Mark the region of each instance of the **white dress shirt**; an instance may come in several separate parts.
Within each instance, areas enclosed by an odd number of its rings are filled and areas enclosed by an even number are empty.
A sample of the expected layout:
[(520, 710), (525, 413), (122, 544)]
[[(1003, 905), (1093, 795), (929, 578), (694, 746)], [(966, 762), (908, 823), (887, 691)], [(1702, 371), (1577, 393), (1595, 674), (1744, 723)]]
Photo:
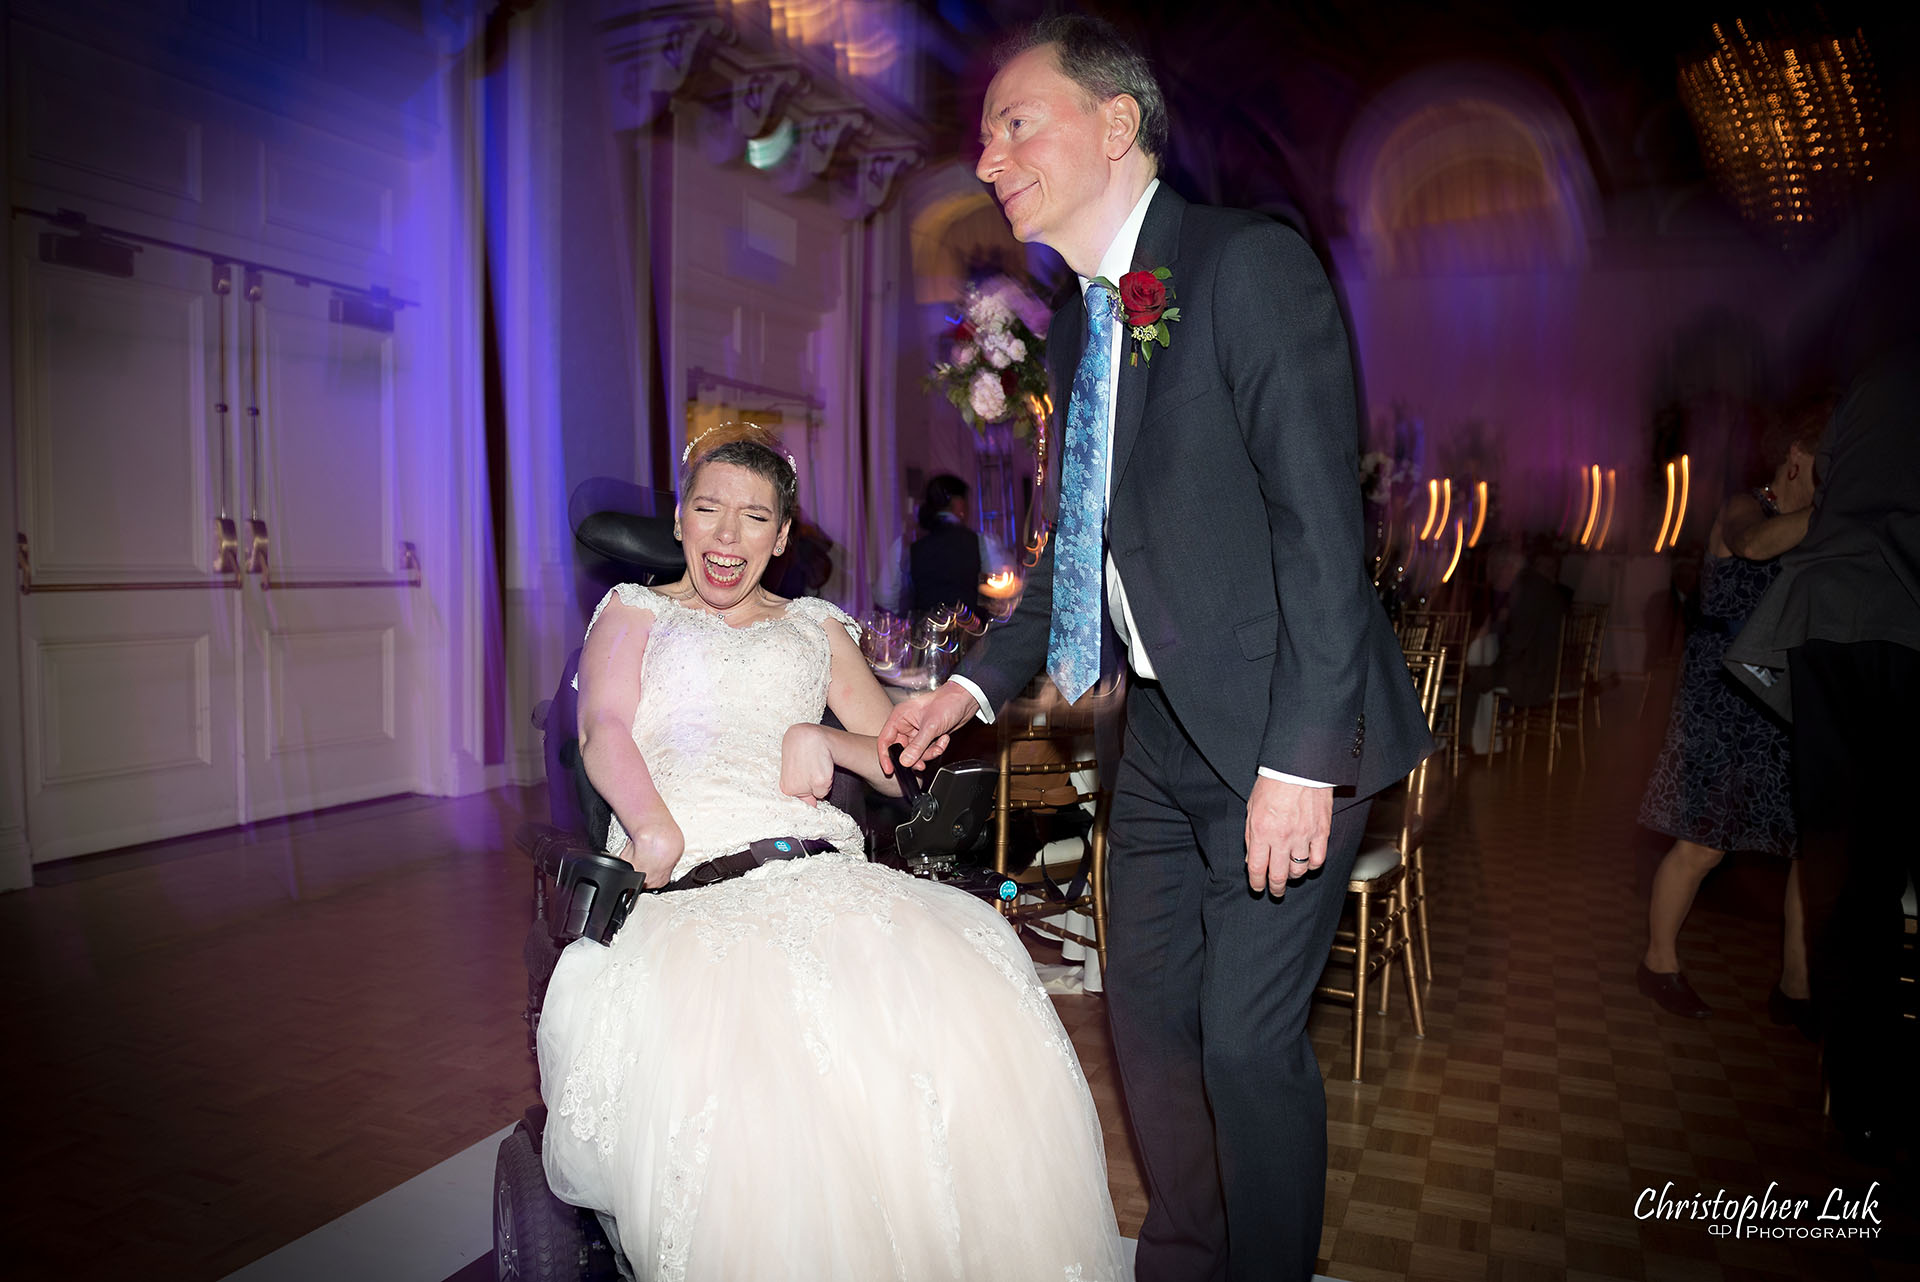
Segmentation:
[[(1140, 639), (1117, 564), (1109, 550), (1105, 557), (1104, 576), (1110, 617), (1126, 653), (1129, 667), (1137, 676), (1150, 680), (1157, 679), (1146, 645)], [(1097, 274), (1117, 286), (1122, 276), (1129, 274), (1146, 213), (1159, 184), (1158, 178), (1152, 179), (1102, 256)], [(1109, 511), (1114, 479), (1111, 461), (1119, 376), (1124, 365), (1125, 345), (1131, 336), (1124, 321), (1115, 325), (1105, 428), (1105, 444), (1108, 460), (1106, 471)], [(957, 675), (951, 678), (972, 693), (980, 708), (980, 720), (991, 724), (995, 712), (976, 683)], [(1260, 766), (1259, 774), (1281, 781), (1315, 787), (1333, 786)], [(1093, 278), (1078, 277), (1083, 298)]]

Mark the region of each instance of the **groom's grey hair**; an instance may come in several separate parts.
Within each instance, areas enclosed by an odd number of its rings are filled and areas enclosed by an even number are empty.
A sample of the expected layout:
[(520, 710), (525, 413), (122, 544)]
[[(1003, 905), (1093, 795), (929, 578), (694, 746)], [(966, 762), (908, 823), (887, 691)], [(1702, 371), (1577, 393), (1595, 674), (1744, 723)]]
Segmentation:
[(995, 50), (994, 65), (997, 69), (1028, 50), (1044, 45), (1054, 45), (1060, 70), (1099, 105), (1123, 94), (1133, 97), (1141, 110), (1136, 142), (1158, 162), (1164, 158), (1169, 136), (1169, 118), (1164, 96), (1146, 58), (1132, 47), (1111, 24), (1099, 18), (1080, 14), (1062, 14), (1042, 18)]

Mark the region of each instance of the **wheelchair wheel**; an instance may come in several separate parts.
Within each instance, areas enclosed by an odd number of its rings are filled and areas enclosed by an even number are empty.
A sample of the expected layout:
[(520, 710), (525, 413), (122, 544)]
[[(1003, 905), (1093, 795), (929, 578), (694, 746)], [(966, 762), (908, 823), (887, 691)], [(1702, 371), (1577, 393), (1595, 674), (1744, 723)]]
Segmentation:
[(535, 1136), (523, 1120), (501, 1144), (496, 1161), (494, 1216), (494, 1236), (497, 1276), (501, 1282), (606, 1282), (619, 1276), (613, 1250), (593, 1213), (560, 1201), (549, 1189)]

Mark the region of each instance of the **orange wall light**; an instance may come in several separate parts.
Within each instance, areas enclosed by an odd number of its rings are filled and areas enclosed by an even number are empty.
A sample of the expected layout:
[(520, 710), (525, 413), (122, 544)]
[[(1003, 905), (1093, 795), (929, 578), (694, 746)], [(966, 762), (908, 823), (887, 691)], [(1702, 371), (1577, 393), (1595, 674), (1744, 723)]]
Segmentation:
[(1661, 551), (1666, 542), (1673, 515), (1676, 493), (1676, 465), (1672, 460), (1665, 464), (1665, 503), (1662, 519), (1653, 550), (1656, 554)]
[(1690, 484), (1690, 462), (1688, 454), (1682, 454), (1679, 459), (1679, 492), (1675, 520), (1668, 544), (1670, 548), (1676, 545), (1686, 517)]
[(1616, 494), (1616, 469), (1608, 468), (1605, 473), (1605, 502), (1599, 530), (1594, 546), (1596, 551), (1604, 549), (1613, 517)]
[(1589, 546), (1598, 516), (1601, 496), (1600, 492), (1601, 486), (1600, 468), (1594, 463), (1583, 475), (1583, 494), (1587, 495), (1587, 511), (1579, 541), (1582, 547)]

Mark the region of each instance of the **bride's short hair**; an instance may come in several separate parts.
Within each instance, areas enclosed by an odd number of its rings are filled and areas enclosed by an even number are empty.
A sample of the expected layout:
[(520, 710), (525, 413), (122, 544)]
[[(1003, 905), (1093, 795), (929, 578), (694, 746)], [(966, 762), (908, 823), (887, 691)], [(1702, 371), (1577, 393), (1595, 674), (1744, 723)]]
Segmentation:
[(776, 524), (786, 523), (797, 506), (797, 473), (792, 460), (768, 441), (751, 436), (736, 436), (704, 449), (688, 450), (680, 478), (682, 495), (686, 493), (699, 469), (710, 463), (723, 463), (741, 467), (767, 480), (772, 484), (776, 498)]

